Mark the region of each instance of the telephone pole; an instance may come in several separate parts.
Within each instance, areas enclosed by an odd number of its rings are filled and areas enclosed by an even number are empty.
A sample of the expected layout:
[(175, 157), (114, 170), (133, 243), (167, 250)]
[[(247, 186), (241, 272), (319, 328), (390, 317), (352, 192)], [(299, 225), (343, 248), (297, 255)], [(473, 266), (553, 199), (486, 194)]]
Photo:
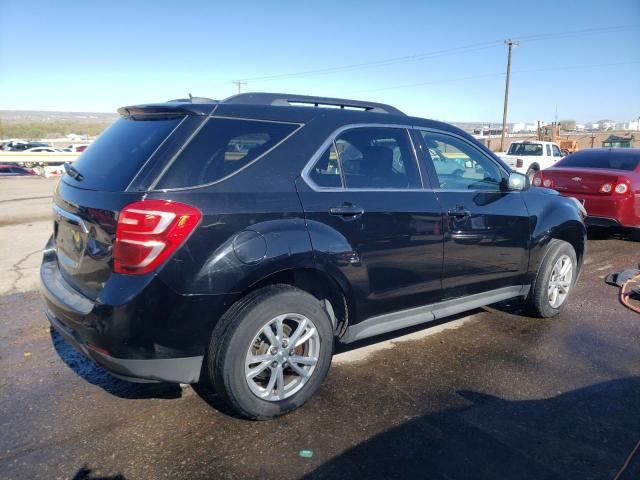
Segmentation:
[(237, 85), (237, 93), (240, 94), (241, 92), (241, 86), (246, 84), (248, 83), (240, 80), (237, 81), (233, 81), (232, 83), (236, 85)]
[(510, 39), (509, 39), (504, 42), (508, 47), (508, 56), (506, 76), (505, 92), (504, 103), (503, 116), (501, 138), (500, 151), (504, 151), (504, 142), (507, 119), (508, 98), (509, 92), (510, 72), (511, 62), (512, 46), (519, 46), (519, 43)]

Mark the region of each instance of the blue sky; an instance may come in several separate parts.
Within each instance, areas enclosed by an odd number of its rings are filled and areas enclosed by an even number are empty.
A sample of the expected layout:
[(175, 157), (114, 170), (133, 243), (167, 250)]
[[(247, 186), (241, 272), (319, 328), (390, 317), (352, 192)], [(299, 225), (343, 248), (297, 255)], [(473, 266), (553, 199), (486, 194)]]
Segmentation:
[[(559, 119), (571, 118), (584, 122), (602, 119), (631, 120), (640, 116), (640, 0), (596, 1), (400, 1), (224, 1), (67, 1), (3, 0), (0, 34), (0, 109), (86, 111), (112, 112), (121, 105), (166, 100), (191, 94), (221, 99), (236, 92), (232, 80), (247, 79), (246, 91), (273, 91), (368, 99), (390, 103), (411, 114), (450, 121), (501, 121), (507, 48), (499, 41), (510, 37), (522, 41), (513, 54), (509, 121), (553, 120), (557, 103)], [(383, 63), (316, 74), (258, 80), (259, 77), (320, 70), (373, 62)]]

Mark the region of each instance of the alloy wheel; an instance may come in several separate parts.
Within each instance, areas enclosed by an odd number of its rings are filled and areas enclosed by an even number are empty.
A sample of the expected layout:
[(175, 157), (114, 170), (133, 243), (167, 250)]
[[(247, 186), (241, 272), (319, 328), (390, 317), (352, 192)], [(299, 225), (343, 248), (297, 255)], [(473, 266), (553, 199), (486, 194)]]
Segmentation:
[(548, 299), (549, 303), (552, 308), (558, 308), (563, 304), (567, 297), (572, 284), (573, 272), (573, 266), (571, 258), (567, 255), (562, 255), (555, 263), (550, 276), (548, 287)]
[(312, 376), (317, 364), (320, 350), (320, 336), (313, 322), (305, 316), (297, 313), (286, 313), (269, 320), (254, 337), (250, 344), (245, 356), (245, 378), (249, 387), (253, 394), (264, 400), (276, 402), (290, 397), (300, 390)]

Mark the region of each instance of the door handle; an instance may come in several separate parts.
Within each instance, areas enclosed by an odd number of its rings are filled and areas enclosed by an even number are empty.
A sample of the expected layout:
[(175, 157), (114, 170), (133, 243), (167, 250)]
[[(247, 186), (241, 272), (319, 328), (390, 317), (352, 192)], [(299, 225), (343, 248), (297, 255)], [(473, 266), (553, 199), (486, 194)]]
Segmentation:
[(330, 214), (332, 215), (341, 217), (344, 221), (354, 220), (364, 214), (364, 209), (356, 205), (346, 203), (342, 205), (337, 207), (332, 207), (330, 210)]
[(464, 206), (459, 205), (455, 207), (457, 208), (452, 208), (447, 212), (448, 216), (450, 216), (456, 218), (464, 218), (469, 217), (471, 216), (471, 212), (465, 209)]

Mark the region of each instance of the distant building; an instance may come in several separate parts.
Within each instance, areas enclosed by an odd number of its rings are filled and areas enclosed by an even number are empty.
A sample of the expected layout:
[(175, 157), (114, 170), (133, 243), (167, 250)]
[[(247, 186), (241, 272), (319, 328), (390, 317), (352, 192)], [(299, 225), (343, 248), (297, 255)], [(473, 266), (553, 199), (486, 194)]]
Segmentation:
[(534, 132), (538, 129), (536, 124), (528, 124), (521, 122), (517, 123), (515, 123), (512, 128), (512, 133), (529, 133)]
[(640, 131), (640, 120), (634, 120), (636, 121), (623, 122), (621, 128), (623, 130)]
[(634, 135), (628, 136), (623, 136), (625, 137), (614, 135), (610, 135), (607, 139), (602, 142), (602, 146), (605, 148), (632, 148), (634, 143)]
[[(598, 130), (611, 130), (615, 129), (616, 126), (616, 122), (612, 120), (602, 120), (597, 122), (598, 126), (599, 126)], [(595, 126), (594, 129), (596, 129)]]
[(585, 126), (584, 124), (576, 124), (575, 126), (575, 130), (578, 131), (584, 131), (586, 127)]

